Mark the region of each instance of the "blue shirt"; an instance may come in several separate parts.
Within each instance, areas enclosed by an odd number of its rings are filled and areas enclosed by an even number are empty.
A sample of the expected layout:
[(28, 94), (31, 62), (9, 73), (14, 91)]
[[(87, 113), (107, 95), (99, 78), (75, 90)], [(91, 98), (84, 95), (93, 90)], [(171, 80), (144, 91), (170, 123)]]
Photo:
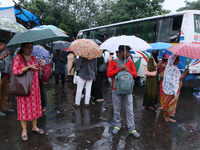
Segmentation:
[(55, 62), (55, 71), (54, 72), (58, 74), (62, 74), (65, 73), (65, 65), (67, 57), (66, 57), (61, 51), (60, 56), (64, 61), (60, 60), (60, 58), (56, 55), (53, 56), (53, 62)]

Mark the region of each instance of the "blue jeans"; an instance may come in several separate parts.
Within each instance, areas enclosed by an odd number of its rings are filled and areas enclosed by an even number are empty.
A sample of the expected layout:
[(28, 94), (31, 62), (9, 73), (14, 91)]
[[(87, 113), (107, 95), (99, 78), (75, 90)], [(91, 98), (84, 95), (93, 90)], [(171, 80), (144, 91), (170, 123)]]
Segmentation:
[(129, 131), (131, 131), (135, 130), (134, 116), (133, 111), (133, 101), (132, 94), (126, 95), (120, 95), (116, 94), (115, 90), (112, 90), (112, 97), (113, 103), (114, 115), (115, 127), (121, 128), (121, 116), (120, 116), (122, 100), (123, 100), (125, 108), (126, 115), (127, 121), (127, 125), (129, 129)]

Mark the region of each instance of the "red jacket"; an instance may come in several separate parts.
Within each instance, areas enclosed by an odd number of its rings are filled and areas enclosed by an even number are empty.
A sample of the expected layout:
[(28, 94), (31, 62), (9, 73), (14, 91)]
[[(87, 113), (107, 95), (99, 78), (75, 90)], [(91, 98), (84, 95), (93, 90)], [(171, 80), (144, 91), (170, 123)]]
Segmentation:
[[(118, 65), (117, 62), (116, 62), (113, 60), (112, 59), (109, 63), (107, 71), (107, 76), (108, 78), (112, 78), (113, 77), (112, 81), (113, 80), (112, 84), (113, 82), (114, 84), (114, 77), (115, 77), (117, 73), (121, 71), (120, 68), (117, 68)], [(128, 67), (130, 75), (131, 73), (134, 79), (135, 78), (137, 77), (137, 73), (135, 67), (135, 66), (132, 60), (128, 60), (130, 61), (127, 61), (126, 66)], [(114, 85), (113, 83), (112, 87)], [(113, 90), (115, 90), (114, 87)]]

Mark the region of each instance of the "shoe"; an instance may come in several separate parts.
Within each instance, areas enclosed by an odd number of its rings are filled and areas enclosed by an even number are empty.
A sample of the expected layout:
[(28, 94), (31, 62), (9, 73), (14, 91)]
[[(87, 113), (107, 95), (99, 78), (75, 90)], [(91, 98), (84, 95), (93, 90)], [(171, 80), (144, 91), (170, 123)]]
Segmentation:
[(5, 111), (11, 113), (15, 111), (16, 110), (11, 109), (7, 109), (9, 110)]
[[(40, 135), (44, 135), (46, 133), (41, 129), (37, 130), (39, 131), (31, 130), (34, 132), (35, 132)], [(42, 134), (42, 132), (43, 132), (43, 133)]]
[[(21, 140), (25, 142), (25, 141), (29, 141), (28, 140), (28, 135), (23, 135), (22, 137), (21, 135)], [(27, 138), (26, 140), (23, 139)]]
[(120, 130), (120, 128), (116, 127), (114, 127), (113, 131), (112, 129), (112, 134), (117, 135)]
[(140, 134), (135, 130), (133, 131), (129, 131), (129, 134), (134, 136), (136, 138), (140, 138)]
[(0, 117), (2, 117), (6, 116), (6, 114), (2, 112), (0, 112)]

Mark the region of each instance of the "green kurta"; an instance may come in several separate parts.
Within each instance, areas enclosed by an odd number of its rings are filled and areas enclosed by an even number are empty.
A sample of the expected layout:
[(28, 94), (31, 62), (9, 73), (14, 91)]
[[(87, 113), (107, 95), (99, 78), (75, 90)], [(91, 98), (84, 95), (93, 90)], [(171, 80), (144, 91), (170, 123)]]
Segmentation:
[[(159, 99), (159, 89), (158, 74), (157, 75), (152, 77), (148, 76), (146, 78), (145, 89), (144, 91), (143, 106), (147, 107), (150, 106), (154, 107), (158, 103)], [(148, 67), (148, 71), (155, 71), (156, 69), (155, 65), (154, 67), (154, 62), (153, 58), (150, 58), (148, 62), (147, 69)]]

